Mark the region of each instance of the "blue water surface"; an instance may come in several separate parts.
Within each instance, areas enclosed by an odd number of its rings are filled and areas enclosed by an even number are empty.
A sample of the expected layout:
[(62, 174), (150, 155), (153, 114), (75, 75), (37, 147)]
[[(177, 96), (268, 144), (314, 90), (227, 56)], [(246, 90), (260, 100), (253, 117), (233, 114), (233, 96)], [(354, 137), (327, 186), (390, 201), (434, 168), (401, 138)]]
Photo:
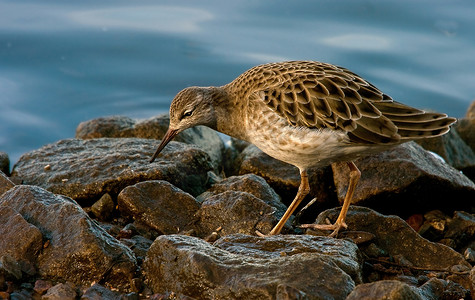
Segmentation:
[(13, 163), (24, 153), (60, 139), (73, 137), (78, 123), (100, 116), (123, 115), (135, 118), (148, 118), (167, 111), (173, 96), (184, 87), (192, 85), (224, 85), (249, 68), (265, 62), (289, 60), (319, 60), (343, 66), (361, 75), (397, 100), (418, 107), (445, 112), (460, 118), (475, 95), (475, 1), (410, 0), (362, 1), (349, 0), (329, 1), (269, 1), (218, 1), (146, 1), (142, 0), (126, 1), (38, 1), (0, 0), (0, 150), (8, 153)]

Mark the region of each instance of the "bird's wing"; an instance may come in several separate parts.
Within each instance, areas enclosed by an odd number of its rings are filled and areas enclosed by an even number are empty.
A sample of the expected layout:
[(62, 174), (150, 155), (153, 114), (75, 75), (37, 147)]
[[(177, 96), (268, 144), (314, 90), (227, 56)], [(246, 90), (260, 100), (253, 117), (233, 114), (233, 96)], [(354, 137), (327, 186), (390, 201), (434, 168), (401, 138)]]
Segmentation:
[(325, 128), (330, 128), (346, 132), (351, 142), (364, 144), (373, 143), (397, 143), (400, 139), (397, 126), (387, 117), (383, 114), (379, 106), (411, 114), (423, 113), (424, 112), (398, 103), (371, 84), (352, 72), (343, 68), (324, 63), (305, 61), (294, 61), (296, 62), (275, 63), (258, 66), (247, 71), (233, 82), (239, 90), (249, 93), (242, 97), (249, 97), (251, 93), (260, 99), (292, 125), (318, 129)]

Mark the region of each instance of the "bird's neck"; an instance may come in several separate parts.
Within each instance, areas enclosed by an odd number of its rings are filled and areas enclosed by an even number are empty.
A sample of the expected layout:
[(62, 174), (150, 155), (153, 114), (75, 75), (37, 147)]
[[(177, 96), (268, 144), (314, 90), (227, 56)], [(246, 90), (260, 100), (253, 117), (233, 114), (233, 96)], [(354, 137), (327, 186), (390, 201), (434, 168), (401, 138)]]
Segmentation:
[(218, 87), (212, 88), (212, 98), (216, 116), (216, 128), (212, 128), (222, 133), (241, 139), (245, 139), (245, 131), (242, 123), (244, 119), (243, 117), (244, 110), (242, 106), (244, 103), (229, 91), (226, 86)]

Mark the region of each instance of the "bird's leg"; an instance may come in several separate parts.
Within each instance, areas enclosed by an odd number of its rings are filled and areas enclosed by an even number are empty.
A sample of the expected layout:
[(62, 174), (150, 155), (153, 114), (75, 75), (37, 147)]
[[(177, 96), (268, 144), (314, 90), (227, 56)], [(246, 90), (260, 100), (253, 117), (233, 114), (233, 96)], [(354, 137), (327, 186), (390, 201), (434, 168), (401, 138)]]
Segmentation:
[[(306, 170), (300, 170), (301, 182), (296, 196), (280, 220), (274, 228), (270, 231), (268, 235), (276, 235), (280, 233), (286, 222), (304, 198), (309, 193), (310, 189), (308, 181), (308, 176)], [(260, 236), (265, 236), (265, 235), (256, 230), (256, 234)]]
[(361, 172), (353, 162), (347, 162), (348, 166), (350, 169), (350, 179), (348, 188), (341, 211), (335, 223), (330, 225), (320, 224), (304, 224), (299, 227), (303, 228), (307, 228), (325, 230), (334, 230), (329, 236), (331, 237), (336, 236), (341, 228), (347, 228), (345, 221), (346, 215), (354, 193), (357, 184), (361, 176)]

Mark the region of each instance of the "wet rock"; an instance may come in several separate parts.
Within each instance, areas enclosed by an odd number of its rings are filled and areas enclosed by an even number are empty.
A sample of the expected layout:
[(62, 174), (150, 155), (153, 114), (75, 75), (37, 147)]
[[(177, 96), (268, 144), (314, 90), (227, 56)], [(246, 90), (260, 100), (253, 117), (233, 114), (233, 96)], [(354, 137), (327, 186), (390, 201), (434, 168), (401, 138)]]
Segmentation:
[[(355, 206), (350, 206), (346, 221), (349, 230), (367, 231), (375, 235), (374, 243), (380, 248), (393, 257), (399, 257), (400, 261), (408, 261), (412, 266), (439, 270), (449, 268), (455, 265), (461, 265), (471, 267), (465, 260), (463, 256), (447, 246), (437, 243), (431, 242), (423, 238), (418, 234), (405, 222), (400, 218), (396, 216), (385, 216), (367, 208)], [(324, 225), (327, 218), (333, 223), (337, 218), (341, 208), (335, 208), (324, 212), (319, 215), (315, 223)]]
[(77, 295), (76, 291), (74, 289), (70, 284), (60, 283), (50, 288), (47, 292), (41, 299), (44, 300), (75, 300)]
[[(168, 128), (169, 124), (169, 118), (168, 114), (164, 114), (145, 120), (136, 120), (123, 116), (115, 116), (99, 118), (80, 123), (76, 130), (76, 138), (80, 139), (103, 138), (140, 138), (161, 140)], [(215, 130), (202, 126), (198, 126), (193, 128), (185, 130), (175, 137), (173, 141), (196, 145), (209, 155), (217, 171), (222, 162), (223, 153), (225, 149), (223, 142)], [(159, 144), (155, 141), (155, 148)]]
[[(290, 204), (296, 195), (300, 182), (300, 175), (297, 167), (280, 161), (269, 156), (253, 145), (250, 145), (241, 152), (239, 174), (243, 174), (252, 173), (263, 177), (276, 192), (283, 197), (282, 201), (287, 204)], [(318, 206), (328, 206), (328, 203), (332, 204), (336, 203), (336, 198), (333, 191), (334, 187), (330, 167), (318, 169), (310, 169), (308, 172), (309, 177), (310, 191), (308, 198), (316, 198), (320, 205)]]
[(8, 176), (10, 173), (10, 162), (8, 154), (0, 151), (0, 172), (2, 172), (6, 175)]
[(348, 296), (346, 300), (366, 300), (380, 299), (403, 300), (425, 300), (425, 299), (416, 288), (405, 283), (397, 280), (382, 280), (376, 282), (361, 284), (357, 286)]
[(187, 225), (194, 220), (194, 215), (199, 208), (199, 204), (194, 197), (165, 181), (145, 181), (126, 188), (119, 194), (118, 199), (119, 210), (126, 215), (131, 215), (136, 220), (147, 225), (162, 234), (170, 234), (177, 233)]
[(263, 232), (269, 232), (282, 216), (287, 208), (280, 202), (280, 198), (266, 182), (263, 178), (253, 174), (247, 174), (240, 176), (232, 176), (214, 185), (206, 192), (198, 196), (198, 200), (202, 203), (201, 207), (196, 214), (199, 220), (199, 231), (201, 236), (206, 236), (219, 229), (219, 234), (225, 235), (233, 233), (237, 233), (254, 234), (256, 230)]
[[(97, 199), (105, 193), (109, 193), (113, 196), (118, 194), (123, 188), (141, 181), (160, 179), (168, 181), (195, 196), (206, 190), (207, 174), (212, 168), (208, 155), (195, 147), (172, 141), (154, 163), (148, 163), (157, 146), (155, 140), (130, 138), (126, 139), (105, 139), (80, 140), (72, 139), (59, 141), (23, 155), (14, 167), (12, 177), (23, 179), (23, 184), (36, 185), (42, 187), (54, 193), (68, 196), (78, 201)], [(46, 171), (45, 166), (50, 166)]]
[(119, 288), (126, 288), (135, 271), (135, 259), (131, 250), (121, 244), (107, 233), (92, 220), (88, 216), (74, 200), (63, 196), (53, 194), (41, 188), (34, 186), (15, 186), (0, 197), (0, 206), (7, 206), (16, 211), (28, 222), (40, 230), (46, 242), (37, 258), (37, 267), (40, 275), (47, 278), (70, 281), (76, 284), (87, 285), (94, 281), (103, 281)]
[[(383, 213), (397, 214), (406, 217), (419, 212), (433, 209), (454, 210), (470, 210), (475, 202), (469, 200), (475, 198), (475, 184), (457, 170), (441, 161), (415, 143), (409, 142), (398, 146), (391, 150), (355, 161), (362, 174), (355, 191), (352, 203), (373, 208)], [(332, 166), (338, 198), (342, 202), (347, 191), (349, 179), (349, 172), (346, 163), (334, 163)]]
[(415, 141), (425, 149), (436, 153), (442, 157), (448, 164), (461, 171), (474, 182), (475, 178), (475, 153), (460, 137), (456, 130), (451, 130), (448, 134), (438, 137)]
[(360, 270), (358, 250), (356, 245), (349, 241), (321, 237), (281, 235), (263, 238), (254, 236), (232, 235), (216, 242), (214, 246), (194, 237), (175, 235), (158, 237), (151, 246), (144, 264), (145, 275), (153, 292), (164, 294), (171, 291), (200, 299), (276, 299), (277, 295), (284, 295), (289, 292), (295, 295), (306, 295), (307, 299), (344, 299), (353, 289), (356, 283), (360, 283)]
[(94, 215), (100, 220), (106, 220), (110, 219), (113, 213), (114, 209), (114, 203), (110, 195), (106, 193), (97, 201), (92, 205), (91, 210)]
[(38, 255), (42, 249), (43, 243), (42, 239), (43, 237), (39, 229), (25, 220), (22, 216), (13, 209), (4, 204), (0, 204), (0, 257), (6, 255), (10, 256), (17, 261), (26, 261), (34, 264)]
[(4, 173), (0, 171), (0, 196), (5, 192), (15, 186), (15, 185)]

